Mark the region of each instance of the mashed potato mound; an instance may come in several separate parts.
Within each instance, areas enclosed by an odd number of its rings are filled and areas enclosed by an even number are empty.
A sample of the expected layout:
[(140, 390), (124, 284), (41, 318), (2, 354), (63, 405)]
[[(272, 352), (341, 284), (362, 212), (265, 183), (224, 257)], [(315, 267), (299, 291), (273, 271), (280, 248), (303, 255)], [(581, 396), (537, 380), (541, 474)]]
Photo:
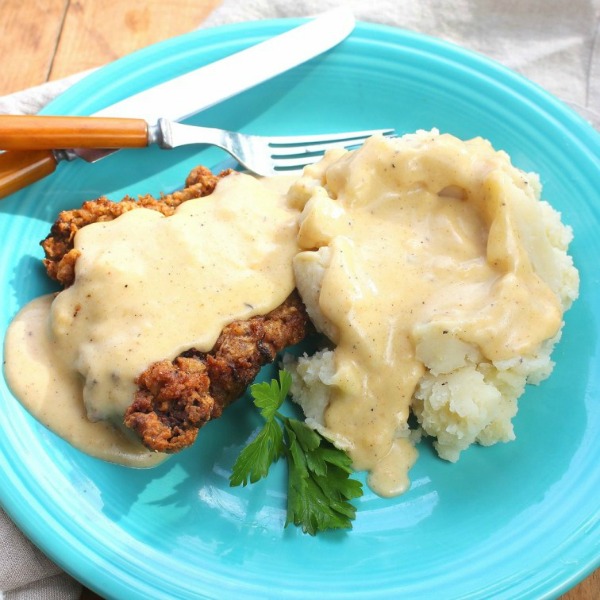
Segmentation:
[[(329, 153), (320, 164), (308, 168), (291, 190), (290, 197), (303, 210), (295, 268), (297, 284), (314, 324), (331, 342), (313, 356), (285, 357), (284, 365), (293, 375), (292, 397), (304, 410), (307, 423), (350, 452), (357, 468), (374, 472), (384, 462), (386, 477), (395, 471), (400, 482), (388, 487), (379, 480), (374, 489), (386, 496), (403, 492), (402, 471), (407, 472), (417, 456), (406, 458), (421, 433), (432, 437), (439, 456), (453, 462), (473, 443), (487, 445), (514, 440), (512, 421), (527, 383), (538, 384), (552, 373), (551, 353), (561, 334), (563, 314), (578, 296), (579, 276), (567, 251), (573, 233), (561, 223), (560, 214), (542, 199), (538, 176), (515, 169), (506, 153), (494, 151), (490, 143), (479, 138), (465, 142), (436, 130), (408, 135), (395, 140), (372, 138), (360, 151)], [(382, 344), (369, 339), (370, 321), (361, 321), (362, 312), (375, 304)], [(394, 285), (401, 287), (400, 300), (411, 295), (412, 301), (396, 313), (397, 302), (386, 306), (382, 302)], [(381, 396), (389, 377), (396, 389), (407, 380), (407, 399), (401, 400), (402, 392)], [(385, 437), (372, 461), (363, 446)], [(423, 202), (442, 214), (423, 217)], [(379, 233), (378, 226), (385, 221), (393, 221), (394, 228)], [(385, 456), (402, 440), (392, 463)], [(397, 242), (395, 253), (385, 254), (384, 245)], [(361, 238), (359, 224), (364, 217), (368, 233)], [(419, 424), (411, 430), (407, 424), (411, 413)], [(372, 248), (371, 258), (363, 259), (362, 248)], [(377, 278), (378, 269), (388, 270), (387, 278)], [(369, 439), (360, 437), (372, 426)], [(554, 310), (553, 320), (541, 321)], [(410, 362), (404, 374), (404, 356)], [(380, 250), (375, 246), (381, 235)], [(425, 287), (417, 289), (422, 278)]]

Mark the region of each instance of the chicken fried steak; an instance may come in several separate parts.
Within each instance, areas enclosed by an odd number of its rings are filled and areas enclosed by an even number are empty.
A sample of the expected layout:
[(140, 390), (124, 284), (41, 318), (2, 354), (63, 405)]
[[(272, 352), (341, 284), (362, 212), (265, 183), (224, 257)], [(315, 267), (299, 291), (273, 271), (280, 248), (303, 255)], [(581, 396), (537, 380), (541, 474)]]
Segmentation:
[(95, 222), (110, 221), (130, 210), (141, 208), (156, 210), (166, 216), (172, 215), (180, 204), (188, 200), (210, 195), (214, 190), (219, 180), (229, 174), (232, 170), (226, 170), (215, 176), (207, 167), (198, 166), (189, 173), (183, 189), (157, 199), (150, 195), (140, 196), (137, 200), (127, 196), (119, 202), (112, 201), (104, 197), (85, 202), (80, 209), (62, 211), (53, 225), (49, 235), (41, 242), (45, 255), (44, 263), (48, 276), (66, 287), (72, 284), (74, 277), (74, 266), (79, 253), (73, 246), (75, 236), (78, 230), (85, 226)]
[(225, 327), (212, 350), (206, 354), (192, 349), (181, 354), (174, 360), (154, 363), (137, 378), (138, 389), (134, 401), (125, 414), (125, 424), (137, 433), (146, 447), (161, 452), (176, 452), (190, 445), (195, 441), (198, 431), (206, 422), (221, 415), (224, 408), (242, 395), (247, 387), (254, 379), (262, 366), (273, 361), (277, 353), (286, 347), (300, 342), (306, 335), (309, 321), (299, 295), (295, 291), (278, 308), (263, 316), (257, 316), (244, 321), (236, 321)]
[[(171, 360), (163, 360), (150, 365), (136, 380), (138, 389), (124, 416), (125, 425), (137, 434), (144, 445), (154, 451), (173, 453), (191, 445), (196, 439), (199, 429), (210, 420), (220, 416), (224, 408), (242, 395), (264, 365), (274, 360), (278, 352), (301, 341), (311, 326), (304, 306), (295, 290), (279, 307), (265, 315), (256, 316), (244, 321), (235, 321), (226, 326), (210, 352), (202, 352), (192, 348)], [(68, 287), (75, 281), (75, 264), (80, 252), (74, 248), (74, 236), (83, 227), (91, 223), (113, 220), (128, 211), (138, 208), (149, 208), (170, 217), (184, 201), (211, 195), (220, 179), (230, 174), (229, 170), (216, 175), (200, 165), (187, 176), (185, 189), (157, 199), (149, 195), (134, 199), (128, 196), (118, 203), (103, 197), (85, 202), (80, 209), (61, 212), (50, 233), (41, 243), (45, 253), (44, 263), (49, 277)]]

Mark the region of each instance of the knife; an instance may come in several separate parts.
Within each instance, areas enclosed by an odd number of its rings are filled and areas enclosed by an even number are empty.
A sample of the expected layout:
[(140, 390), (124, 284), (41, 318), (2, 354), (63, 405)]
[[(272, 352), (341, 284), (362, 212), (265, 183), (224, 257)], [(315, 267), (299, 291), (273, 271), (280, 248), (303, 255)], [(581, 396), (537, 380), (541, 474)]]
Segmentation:
[[(154, 126), (161, 117), (179, 122), (276, 76), (332, 48), (348, 36), (354, 28), (355, 21), (351, 10), (343, 6), (328, 11), (297, 27), (239, 52), (135, 94), (93, 113), (93, 117), (116, 117), (142, 120)], [(0, 154), (0, 199), (54, 172), (59, 161), (79, 156), (92, 163), (118, 150), (113, 149), (79, 152), (75, 149), (68, 152), (42, 150), (24, 151), (7, 151)]]

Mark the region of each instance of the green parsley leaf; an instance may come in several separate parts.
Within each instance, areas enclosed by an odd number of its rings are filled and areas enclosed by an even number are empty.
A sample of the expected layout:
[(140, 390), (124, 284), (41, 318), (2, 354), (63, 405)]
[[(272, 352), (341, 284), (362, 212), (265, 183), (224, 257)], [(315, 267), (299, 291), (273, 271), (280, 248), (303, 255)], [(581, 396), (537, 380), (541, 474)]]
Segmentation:
[(286, 456), (288, 467), (288, 500), (286, 526), (292, 523), (311, 535), (330, 529), (350, 529), (357, 511), (350, 501), (363, 495), (362, 484), (350, 478), (352, 471), (351, 459), (345, 452), (337, 448), (328, 440), (301, 421), (283, 416), (278, 411), (288, 394), (292, 381), (290, 373), (282, 370), (279, 374), (279, 379), (252, 385), (250, 389), (254, 402), (266, 423), (254, 439), (242, 450), (233, 467), (230, 482), (231, 486), (246, 485), (267, 476), (271, 465), (281, 457)]
[(268, 475), (270, 466), (283, 455), (284, 450), (282, 429), (275, 420), (267, 421), (256, 437), (242, 450), (233, 467), (230, 479), (230, 486), (246, 486), (248, 482), (253, 483)]
[(284, 424), (288, 438), (291, 442), (287, 454), (289, 471), (287, 524), (292, 523), (301, 527), (304, 532), (313, 535), (320, 531), (334, 529), (350, 529), (357, 510), (349, 501), (363, 495), (361, 482), (348, 478), (351, 471), (351, 462), (346, 453), (336, 448), (327, 440), (302, 422), (287, 418)]
[(261, 414), (266, 421), (272, 420), (287, 396), (292, 382), (291, 375), (286, 371), (281, 370), (279, 373), (279, 382), (273, 379), (270, 383), (264, 382), (254, 384), (250, 387), (250, 391), (256, 406), (261, 409)]

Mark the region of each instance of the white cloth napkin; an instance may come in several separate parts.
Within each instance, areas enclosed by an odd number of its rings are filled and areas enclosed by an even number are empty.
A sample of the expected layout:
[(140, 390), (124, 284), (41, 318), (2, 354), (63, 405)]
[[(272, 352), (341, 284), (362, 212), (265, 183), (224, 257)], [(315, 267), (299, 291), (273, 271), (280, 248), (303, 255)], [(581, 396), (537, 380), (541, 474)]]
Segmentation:
[[(569, 105), (600, 131), (600, 0), (453, 0), (348, 0), (344, 4), (351, 6), (358, 19), (392, 25), (441, 38), (481, 53), (513, 69), (546, 89)], [(0, 509), (0, 600), (66, 600), (79, 598), (81, 587), (28, 542)], [(308, 16), (344, 3), (339, 0), (224, 0), (201, 26), (208, 27), (248, 20)], [(33, 114), (87, 73), (83, 73), (0, 98), (0, 114)]]

